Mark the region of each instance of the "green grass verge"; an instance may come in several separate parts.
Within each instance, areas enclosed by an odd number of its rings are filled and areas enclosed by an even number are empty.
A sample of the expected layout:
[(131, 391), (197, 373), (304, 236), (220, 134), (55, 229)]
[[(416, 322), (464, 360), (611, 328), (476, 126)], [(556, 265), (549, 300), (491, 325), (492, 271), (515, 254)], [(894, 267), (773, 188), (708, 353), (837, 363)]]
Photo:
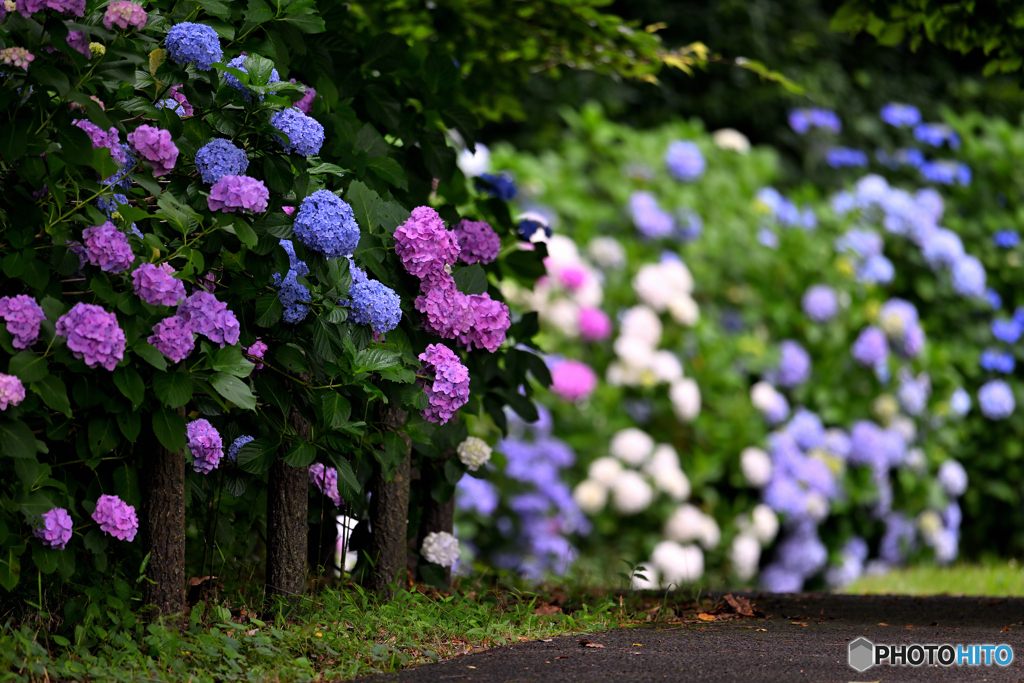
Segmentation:
[(883, 576), (864, 577), (838, 592), (849, 594), (956, 595), (1014, 597), (1024, 596), (1024, 571), (1014, 559), (1006, 562), (989, 562), (978, 565), (960, 564), (948, 567), (926, 566), (898, 569)]

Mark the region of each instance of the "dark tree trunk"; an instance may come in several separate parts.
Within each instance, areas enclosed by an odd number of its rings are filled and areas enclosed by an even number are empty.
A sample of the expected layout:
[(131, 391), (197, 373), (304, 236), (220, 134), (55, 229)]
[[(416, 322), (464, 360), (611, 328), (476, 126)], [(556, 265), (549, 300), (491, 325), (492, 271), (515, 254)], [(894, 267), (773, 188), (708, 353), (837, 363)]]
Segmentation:
[[(396, 580), (406, 565), (406, 547), (407, 541), (411, 470), (411, 442), (405, 437), (406, 455), (391, 481), (386, 481), (378, 468), (371, 479), (370, 521), (371, 531), (369, 554), (373, 565), (367, 578), (367, 588), (389, 600), (393, 595)], [(388, 407), (384, 420), (386, 428), (396, 431), (403, 427), (407, 418), (407, 412)]]
[[(423, 500), (421, 504), (421, 517), (417, 535), (414, 541), (414, 549), (417, 553), (427, 535), (433, 532), (454, 532), (454, 495), (450, 496), (446, 502), (438, 502), (431, 493), (437, 481), (444, 478), (444, 461), (434, 461), (429, 464), (425, 464), (422, 473), (422, 489)], [(446, 568), (445, 585), (451, 584), (451, 568)]]
[[(269, 476), (267, 506), (267, 554), (266, 595), (281, 595), (294, 602), (303, 594), (305, 585), (308, 536), (308, 466), (296, 468), (286, 464), (281, 459), (291, 446), (291, 442), (285, 442), (279, 452), (279, 457), (272, 465)], [(308, 440), (311, 436), (311, 425), (294, 405), (289, 418), (289, 423), (299, 437)]]
[[(163, 447), (148, 425), (144, 437), (139, 444), (143, 446), (144, 461), (141, 473), (142, 503), (141, 529), (144, 547), (150, 558), (145, 573), (149, 581), (142, 581), (143, 603), (153, 606), (151, 616), (182, 614), (185, 610), (185, 515), (184, 492), (186, 460), (184, 452), (170, 451)], [(184, 408), (177, 410), (184, 417)]]
[(308, 564), (317, 572), (322, 572), (328, 577), (332, 576), (331, 571), (335, 566), (335, 558), (338, 540), (336, 517), (342, 513), (327, 496), (322, 495), (314, 506), (313, 511), (314, 520), (309, 527)]

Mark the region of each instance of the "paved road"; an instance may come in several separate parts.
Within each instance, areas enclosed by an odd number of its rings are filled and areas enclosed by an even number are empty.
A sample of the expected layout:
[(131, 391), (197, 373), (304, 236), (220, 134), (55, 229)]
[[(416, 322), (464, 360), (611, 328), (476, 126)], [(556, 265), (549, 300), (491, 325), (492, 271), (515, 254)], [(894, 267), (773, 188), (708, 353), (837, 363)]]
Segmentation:
[[(1024, 683), (1024, 599), (931, 597), (802, 595), (782, 596), (745, 593), (766, 618), (721, 618), (709, 622), (699, 621), (694, 612), (685, 613), (683, 623), (665, 623), (550, 640), (525, 642), (364, 680), (371, 683), (475, 682), (482, 683), (541, 681), (740, 681), (744, 683), (804, 681), (824, 682), (989, 681)], [(848, 642), (862, 635), (875, 643), (1010, 644), (1016, 655), (1010, 666), (946, 667), (925, 665), (918, 668), (880, 665), (858, 674), (847, 665)], [(583, 639), (604, 647), (581, 646)]]

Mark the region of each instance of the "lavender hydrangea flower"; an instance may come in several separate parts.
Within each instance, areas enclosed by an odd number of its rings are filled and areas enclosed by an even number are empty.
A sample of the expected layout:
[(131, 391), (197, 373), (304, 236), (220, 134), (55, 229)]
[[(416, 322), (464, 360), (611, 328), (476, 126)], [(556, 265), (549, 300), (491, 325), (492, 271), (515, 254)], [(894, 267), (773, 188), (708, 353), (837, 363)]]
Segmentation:
[(133, 541), (138, 531), (138, 521), (135, 508), (124, 502), (116, 495), (101, 495), (92, 514), (92, 519), (99, 525), (101, 530), (121, 540)]
[(104, 272), (119, 273), (128, 269), (135, 258), (127, 238), (118, 228), (108, 221), (101, 225), (86, 228), (83, 232), (83, 239), (86, 258), (90, 264), (100, 267)]
[(152, 305), (169, 306), (176, 305), (187, 296), (182, 281), (173, 277), (176, 271), (167, 262), (159, 265), (145, 263), (132, 273), (133, 284), (135, 293), (144, 301)]
[(889, 350), (884, 331), (874, 326), (867, 326), (860, 333), (851, 348), (851, 353), (856, 362), (867, 367), (875, 367), (887, 360)]
[(193, 456), (193, 468), (196, 473), (207, 474), (217, 468), (223, 455), (223, 442), (219, 432), (205, 419), (201, 418), (191, 422), (186, 425), (187, 444)]
[(926, 374), (922, 373), (916, 378), (906, 372), (901, 378), (897, 391), (897, 397), (901, 406), (908, 415), (919, 416), (924, 412), (931, 389), (930, 380)]
[[(295, 102), (293, 106), (308, 115), (311, 111), (317, 94), (315, 89), (309, 86), (305, 86), (304, 96), (299, 100)], [(294, 83), (297, 81), (293, 78), (288, 81)]]
[(991, 372), (999, 372), (1005, 374), (1012, 374), (1015, 368), (1015, 359), (1012, 354), (994, 349), (987, 349), (982, 352), (979, 360), (979, 364), (982, 369)]
[(98, 148), (105, 147), (110, 150), (112, 159), (119, 164), (125, 164), (127, 157), (120, 143), (119, 133), (116, 128), (112, 127), (108, 131), (104, 131), (94, 124), (87, 120), (81, 119), (72, 122), (72, 124), (86, 132), (90, 138), (93, 148)]
[(169, 30), (165, 38), (165, 44), (168, 58), (180, 65), (194, 64), (197, 69), (204, 71), (209, 71), (214, 63), (223, 61), (223, 54), (216, 31), (211, 27), (190, 22), (184, 22), (175, 25)]
[(334, 258), (351, 255), (359, 244), (360, 232), (351, 206), (327, 190), (318, 190), (303, 200), (296, 214), (293, 228), (296, 238), (309, 249), (322, 253), (328, 258)]
[(288, 142), (277, 136), (278, 141), (283, 145), (285, 153), (297, 153), (303, 156), (310, 156), (318, 154), (325, 140), (324, 129), (320, 123), (295, 107), (275, 113), (272, 117), (271, 122), (272, 126), (288, 136)]
[(629, 208), (634, 223), (643, 237), (654, 240), (670, 237), (675, 229), (674, 217), (659, 206), (656, 198), (651, 193), (644, 191), (637, 191), (632, 194), (629, 201)]
[(67, 42), (68, 46), (80, 53), (87, 59), (91, 59), (92, 55), (88, 38), (84, 32), (80, 31), (69, 31), (67, 37)]
[(919, 110), (910, 104), (890, 103), (881, 108), (880, 117), (883, 122), (896, 127), (910, 127), (919, 124), (921, 120), (921, 115)]
[(806, 350), (797, 342), (793, 340), (783, 340), (780, 345), (780, 362), (777, 369), (778, 377), (777, 381), (780, 386), (787, 387), (795, 387), (805, 382), (809, 378), (811, 370), (811, 359)]
[(63, 508), (54, 508), (41, 515), (44, 527), (33, 530), (33, 534), (47, 547), (58, 550), (63, 550), (71, 539), (73, 534), (73, 522), (67, 510)]
[(806, 290), (802, 299), (802, 307), (806, 315), (812, 320), (819, 323), (825, 322), (834, 317), (838, 309), (838, 305), (835, 292), (832, 288), (826, 285), (813, 285)]
[(972, 175), (970, 167), (963, 163), (946, 160), (936, 160), (938, 161), (925, 162), (919, 169), (921, 176), (927, 181), (945, 185), (958, 184), (962, 186), (970, 185)]
[(834, 147), (827, 151), (825, 157), (826, 163), (833, 168), (864, 167), (868, 165), (868, 157), (866, 153), (860, 150), (844, 147)]
[(20, 379), (16, 376), (0, 373), (0, 411), (5, 411), (9, 406), (14, 407), (20, 404), (24, 399), (26, 395), (25, 389)]
[(401, 319), (400, 297), (390, 288), (377, 280), (367, 280), (359, 284), (354, 285), (350, 288), (351, 306), (350, 319), (357, 324), (369, 325), (376, 334), (383, 334), (396, 328)]
[(433, 379), (424, 384), (423, 388), (428, 400), (428, 407), (421, 411), (421, 416), (428, 421), (444, 424), (469, 400), (469, 371), (461, 362), (456, 354), (443, 344), (430, 344), (418, 358), (424, 363), (424, 370), (427, 375), (433, 375)]
[(36, 57), (25, 48), (21, 47), (8, 47), (0, 51), (0, 62), (6, 65), (13, 66), (16, 68), (21, 68), (27, 71), (29, 65)]
[(189, 356), (195, 347), (195, 340), (192, 326), (179, 316), (175, 315), (164, 319), (155, 324), (153, 328), (153, 334), (146, 340), (165, 356), (175, 362), (179, 362)]
[(126, 344), (125, 334), (118, 325), (116, 315), (107, 312), (100, 306), (78, 302), (70, 311), (59, 318), (56, 324), (56, 334), (66, 338), (68, 347), (76, 358), (83, 359), (89, 367), (101, 366), (109, 371), (113, 371), (118, 362), (122, 360)]
[(269, 191), (263, 181), (243, 175), (224, 175), (212, 186), (207, 201), (210, 211), (232, 212), (239, 210), (257, 213), (263, 213), (268, 209)]
[(402, 261), (405, 268), (410, 274), (422, 280), (438, 276), (444, 273), (445, 267), (454, 264), (461, 252), (455, 233), (446, 229), (440, 216), (431, 207), (421, 206), (412, 210), (410, 218), (395, 230), (394, 236), (396, 253)]
[(254, 437), (247, 435), (242, 435), (234, 440), (227, 451), (227, 457), (233, 464), (237, 464), (239, 451), (247, 444), (255, 440)]
[(958, 260), (964, 256), (964, 248), (959, 235), (945, 228), (938, 228), (930, 233), (922, 246), (922, 254), (929, 266), (934, 269), (953, 267)]
[(788, 118), (789, 125), (797, 134), (804, 135), (812, 128), (820, 128), (835, 134), (839, 133), (842, 128), (841, 122), (837, 114), (833, 111), (819, 108), (812, 108), (808, 109), (796, 109), (791, 111)]
[(960, 146), (960, 141), (959, 137), (951, 127), (945, 124), (922, 123), (914, 127), (913, 134), (916, 140), (935, 147), (939, 147), (948, 142), (950, 149), (957, 150)]
[(179, 152), (173, 142), (169, 131), (159, 129), (144, 123), (127, 136), (128, 141), (134, 151), (152, 164), (154, 177), (165, 175), (174, 169)]
[(103, 18), (103, 26), (111, 31), (116, 26), (127, 30), (130, 26), (140, 30), (145, 27), (147, 19), (147, 12), (140, 6), (127, 0), (116, 0), (108, 6)]
[(678, 180), (688, 182), (696, 180), (702, 176), (706, 167), (706, 162), (699, 148), (695, 143), (688, 141), (673, 141), (666, 150), (665, 162), (670, 174)]
[(680, 241), (686, 243), (695, 241), (702, 235), (704, 226), (703, 219), (697, 211), (686, 207), (682, 207), (676, 211), (676, 227), (673, 236)]
[(967, 414), (970, 410), (972, 402), (969, 393), (962, 387), (957, 387), (950, 399), (950, 407), (954, 415), (961, 417)]
[(310, 465), (308, 474), (310, 483), (318, 488), (322, 494), (328, 497), (336, 507), (341, 505), (343, 501), (338, 490), (338, 479), (337, 470), (332, 467), (328, 467), (321, 463), (315, 463)]
[(1013, 392), (1009, 385), (1004, 380), (992, 380), (983, 385), (978, 391), (978, 404), (983, 415), (990, 420), (1001, 420), (1010, 416), (1015, 411), (1015, 400)]
[(937, 479), (947, 494), (954, 498), (960, 497), (965, 493), (968, 483), (968, 477), (966, 471), (960, 463), (954, 460), (947, 460), (941, 465), (937, 474)]
[(22, 294), (11, 297), (0, 297), (0, 316), (6, 323), (8, 332), (13, 336), (12, 345), (19, 349), (28, 349), (38, 338), (42, 321), (46, 319), (45, 312), (35, 299), (27, 295)]
[(961, 296), (969, 298), (979, 298), (984, 295), (986, 287), (986, 275), (984, 267), (978, 259), (972, 256), (964, 255), (953, 265), (951, 276), (954, 291)]
[(578, 317), (578, 324), (580, 336), (584, 341), (600, 341), (609, 337), (612, 331), (612, 324), (610, 319), (604, 311), (598, 308), (584, 307), (580, 309)]
[(857, 271), (857, 277), (858, 281), (868, 284), (887, 284), (891, 282), (895, 274), (895, 269), (891, 261), (881, 254), (876, 254), (868, 258)]
[[(248, 88), (239, 79), (229, 72), (224, 72), (223, 75), (224, 84), (242, 93), (246, 102), (251, 101), (251, 94)], [(229, 61), (226, 66), (236, 69), (244, 73), (249, 74), (244, 64), (247, 55), (243, 54), (236, 57)], [(267, 84), (281, 81), (277, 69), (273, 67)], [(258, 99), (264, 99), (261, 94)]]
[(227, 308), (227, 304), (218, 300), (214, 295), (204, 291), (196, 291), (178, 306), (178, 315), (191, 326), (192, 331), (205, 336), (213, 342), (221, 346), (237, 344), (240, 336), (240, 327), (236, 316)]
[(563, 360), (554, 365), (551, 370), (552, 382), (551, 389), (554, 394), (567, 401), (572, 402), (588, 397), (598, 385), (598, 377), (590, 366), (582, 362), (574, 360)]
[(246, 355), (254, 362), (254, 370), (261, 370), (265, 365), (260, 361), (264, 358), (265, 354), (268, 349), (268, 345), (257, 338), (256, 342), (245, 351)]
[(1014, 317), (1010, 319), (995, 319), (991, 324), (991, 330), (992, 334), (995, 338), (1008, 344), (1016, 344), (1024, 332), (1024, 323)]
[(84, 16), (85, 0), (17, 0), (13, 6), (26, 18), (45, 8), (55, 12), (66, 14), (71, 14), (80, 17)]
[(222, 138), (217, 138), (209, 142), (199, 149), (195, 157), (195, 165), (205, 183), (213, 185), (226, 176), (242, 176), (248, 168), (249, 162), (246, 152), (238, 147), (229, 140)]
[(508, 307), (503, 302), (492, 300), (488, 293), (478, 295), (468, 295), (468, 301), (470, 326), (467, 330), (459, 335), (459, 341), (471, 351), (475, 348), (484, 349), (493, 354), (506, 340), (507, 330), (512, 326)]
[(879, 554), (882, 560), (892, 565), (901, 565), (908, 553), (916, 549), (916, 528), (915, 523), (899, 513), (891, 513), (885, 517), (886, 530), (879, 545)]
[(454, 230), (460, 249), (459, 259), (467, 264), (480, 263), (490, 263), (497, 259), (501, 246), (501, 239), (490, 225), (486, 222), (463, 219)]

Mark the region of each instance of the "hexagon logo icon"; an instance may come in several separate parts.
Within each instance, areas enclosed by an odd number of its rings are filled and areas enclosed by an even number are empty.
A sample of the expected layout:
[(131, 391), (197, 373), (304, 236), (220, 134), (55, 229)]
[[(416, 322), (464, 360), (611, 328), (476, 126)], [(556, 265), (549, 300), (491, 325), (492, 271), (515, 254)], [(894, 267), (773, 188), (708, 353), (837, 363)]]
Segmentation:
[(859, 672), (862, 672), (874, 665), (874, 646), (872, 642), (863, 637), (860, 637), (849, 643), (849, 666)]

